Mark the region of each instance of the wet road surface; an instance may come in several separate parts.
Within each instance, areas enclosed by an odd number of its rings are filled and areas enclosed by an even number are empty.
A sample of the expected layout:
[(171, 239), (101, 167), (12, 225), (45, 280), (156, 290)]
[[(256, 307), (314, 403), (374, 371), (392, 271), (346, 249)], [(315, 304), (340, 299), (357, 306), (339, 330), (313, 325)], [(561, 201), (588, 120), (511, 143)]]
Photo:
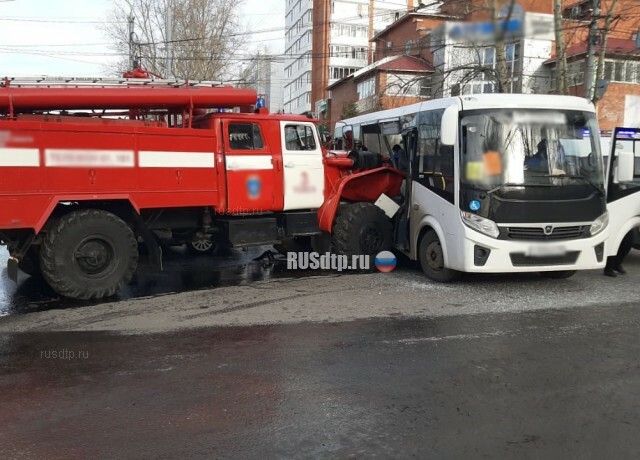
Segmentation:
[(128, 287), (117, 296), (103, 301), (76, 301), (62, 298), (38, 278), (31, 278), (21, 272), (18, 285), (7, 278), (6, 269), (8, 254), (5, 247), (0, 247), (0, 317), (9, 314), (18, 314), (55, 309), (73, 308), (94, 305), (102, 303), (157, 295), (185, 291), (228, 286), (245, 285), (253, 282), (281, 278), (291, 278), (305, 276), (304, 272), (295, 272), (287, 271), (283, 263), (270, 264), (254, 260), (262, 255), (267, 250), (274, 250), (270, 247), (258, 247), (245, 250), (233, 250), (226, 256), (194, 256), (185, 253), (184, 247), (164, 252), (164, 270), (160, 271), (151, 266), (142, 259), (136, 275)]
[(110, 457), (181, 458), (319, 458), (409, 458), (637, 458), (640, 454), (640, 311), (635, 305), (601, 306), (586, 308), (414, 319), (379, 319), (326, 324), (319, 323), (203, 329), (164, 334), (120, 336), (103, 333), (51, 333), (5, 334), (0, 337), (0, 458), (83, 458)]

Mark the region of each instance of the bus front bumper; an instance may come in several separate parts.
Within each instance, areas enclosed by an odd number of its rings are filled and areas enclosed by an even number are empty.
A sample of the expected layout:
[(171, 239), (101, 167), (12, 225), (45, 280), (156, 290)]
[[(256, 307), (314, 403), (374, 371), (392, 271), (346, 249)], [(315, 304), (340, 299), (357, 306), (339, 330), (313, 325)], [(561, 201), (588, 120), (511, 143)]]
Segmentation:
[(606, 230), (593, 237), (578, 239), (542, 242), (518, 240), (500, 240), (492, 238), (467, 228), (463, 237), (464, 258), (455, 265), (463, 265), (457, 269), (467, 272), (497, 273), (516, 272), (529, 272), (602, 269), (606, 263), (605, 242), (609, 233)]

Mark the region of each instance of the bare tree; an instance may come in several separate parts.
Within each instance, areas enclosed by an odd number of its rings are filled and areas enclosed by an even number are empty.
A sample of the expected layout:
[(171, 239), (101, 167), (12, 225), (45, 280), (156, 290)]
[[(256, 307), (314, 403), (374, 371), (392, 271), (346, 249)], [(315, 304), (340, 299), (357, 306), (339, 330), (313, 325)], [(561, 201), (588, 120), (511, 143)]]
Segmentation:
[[(613, 0), (605, 16), (603, 28), (601, 30), (601, 42), (596, 73), (596, 79), (604, 80), (605, 66), (605, 61), (608, 38), (609, 33), (612, 28), (612, 24), (614, 19), (614, 14), (619, 0)], [(603, 95), (598, 94), (598, 91), (594, 91), (593, 103), (597, 103), (602, 96)]]
[(510, 81), (511, 77), (508, 71), (506, 49), (506, 32), (514, 10), (515, 4), (515, 0), (509, 0), (507, 13), (505, 18), (501, 18), (498, 0), (492, 0), (491, 10), (495, 34), (495, 50), (496, 70), (497, 92), (502, 93), (511, 92), (511, 88)]
[(135, 25), (134, 44), (134, 51), (140, 65), (147, 70), (169, 77), (173, 76), (186, 79), (207, 80), (221, 79), (229, 72), (234, 56), (244, 43), (239, 16), (239, 2), (230, 2), (226, 0), (115, 0), (115, 5), (111, 15), (111, 20), (104, 30), (123, 57), (120, 62), (118, 72), (129, 69), (129, 55), (130, 43), (128, 17), (133, 16)]
[(566, 48), (563, 25), (562, 10), (562, 0), (554, 0), (554, 24), (556, 43), (556, 73), (557, 89), (560, 94), (568, 94), (568, 82), (567, 63)]

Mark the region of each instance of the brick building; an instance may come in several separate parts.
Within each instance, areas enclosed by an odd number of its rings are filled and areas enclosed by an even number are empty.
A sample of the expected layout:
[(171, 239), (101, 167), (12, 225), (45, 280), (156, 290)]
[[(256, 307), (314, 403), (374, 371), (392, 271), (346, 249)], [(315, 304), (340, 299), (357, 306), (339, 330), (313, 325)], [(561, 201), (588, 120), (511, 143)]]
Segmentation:
[[(640, 30), (640, 3), (636, 0), (619, 0), (608, 36), (605, 56), (604, 77), (606, 90), (597, 105), (600, 127), (603, 131), (609, 131), (617, 126), (640, 127), (640, 55), (638, 34)], [(573, 0), (564, 3), (563, 15), (565, 27), (567, 66), (569, 94), (582, 97), (586, 95), (584, 81), (586, 70), (588, 34), (592, 15), (592, 0)], [(557, 64), (555, 55), (545, 62), (549, 72), (550, 92), (557, 92), (556, 81)], [(606, 15), (613, 0), (601, 0), (601, 17)], [(601, 45), (596, 45), (596, 66), (601, 50)], [(600, 19), (601, 29), (604, 21)]]

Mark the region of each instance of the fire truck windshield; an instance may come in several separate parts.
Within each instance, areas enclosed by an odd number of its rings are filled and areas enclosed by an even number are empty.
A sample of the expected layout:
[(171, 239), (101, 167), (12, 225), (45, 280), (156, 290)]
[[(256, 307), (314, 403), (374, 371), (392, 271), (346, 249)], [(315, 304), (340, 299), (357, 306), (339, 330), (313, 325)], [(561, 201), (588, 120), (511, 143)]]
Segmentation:
[(581, 111), (492, 109), (462, 112), (461, 184), (484, 190), (498, 190), (506, 186), (533, 187), (567, 187), (580, 185), (587, 188), (595, 188), (603, 194), (604, 181), (602, 159), (597, 133), (598, 127), (595, 114)]

